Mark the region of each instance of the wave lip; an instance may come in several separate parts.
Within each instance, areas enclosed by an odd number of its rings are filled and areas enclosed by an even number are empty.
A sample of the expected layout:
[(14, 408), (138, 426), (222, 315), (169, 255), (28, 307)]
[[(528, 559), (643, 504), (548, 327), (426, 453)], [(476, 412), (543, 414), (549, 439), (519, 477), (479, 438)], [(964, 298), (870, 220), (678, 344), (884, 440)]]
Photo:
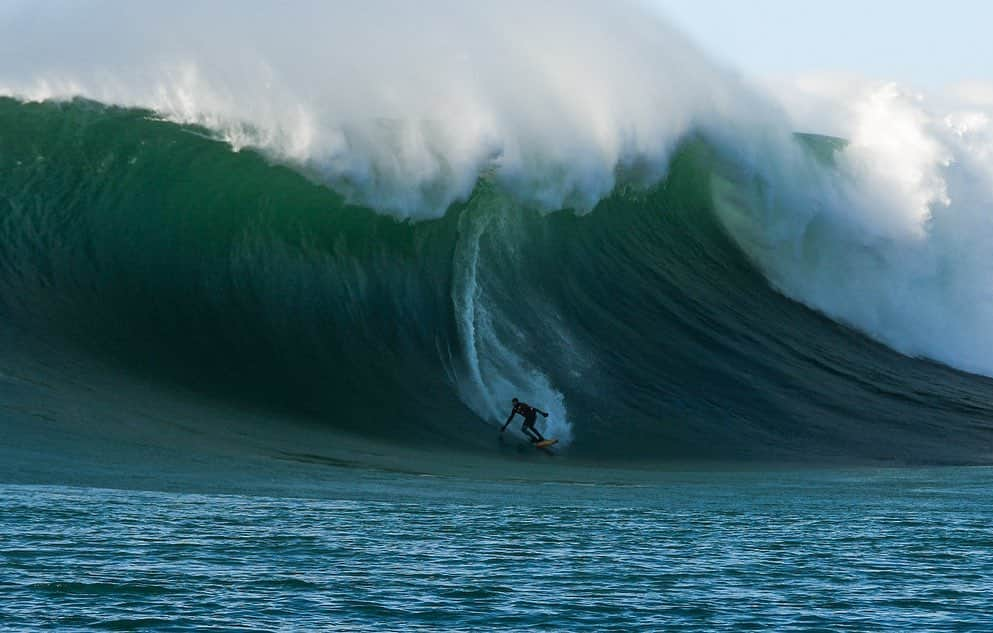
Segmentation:
[(56, 2), (12, 12), (0, 26), (0, 94), (31, 100), (81, 98), (127, 107), (147, 108), (176, 123), (201, 125), (237, 148), (252, 147), (331, 186), (350, 200), (404, 218), (438, 218), (452, 203), (468, 199), (481, 175), (492, 174), (523, 203), (549, 211), (567, 207), (588, 211), (616, 187), (618, 172), (634, 173), (645, 183), (661, 180), (671, 153), (687, 133), (700, 126), (718, 127), (726, 120), (741, 128), (779, 125), (773, 106), (734, 76), (707, 60), (691, 43), (640, 3), (579, 1), (477, 3), (469, 8), (442, 0), (412, 5), (396, 1), (324, 3), (304, 0), (290, 11), (264, 2), (221, 2), (192, 6)]

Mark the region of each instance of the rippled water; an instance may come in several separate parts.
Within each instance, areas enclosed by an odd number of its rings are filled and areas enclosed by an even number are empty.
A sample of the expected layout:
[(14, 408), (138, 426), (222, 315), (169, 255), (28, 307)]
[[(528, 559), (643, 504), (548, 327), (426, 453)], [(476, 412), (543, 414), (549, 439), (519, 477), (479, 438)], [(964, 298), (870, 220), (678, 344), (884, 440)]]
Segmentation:
[(990, 469), (904, 469), (832, 472), (672, 473), (641, 484), (512, 483), (386, 475), (328, 499), (148, 492), (61, 487), (3, 486), (0, 500), (0, 626), (9, 630), (34, 628), (144, 630), (242, 629), (253, 630), (403, 630), (543, 628), (569, 630), (681, 629), (993, 630), (993, 519)]

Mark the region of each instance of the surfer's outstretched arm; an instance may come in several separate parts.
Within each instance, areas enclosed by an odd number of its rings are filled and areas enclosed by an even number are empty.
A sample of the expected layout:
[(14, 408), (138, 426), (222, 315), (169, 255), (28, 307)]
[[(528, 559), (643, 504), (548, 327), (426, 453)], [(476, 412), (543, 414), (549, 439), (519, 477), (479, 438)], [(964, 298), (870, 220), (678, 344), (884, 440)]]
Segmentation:
[(547, 418), (549, 414), (546, 412), (539, 409), (536, 409), (542, 416)]
[(514, 416), (516, 413), (516, 411), (512, 411), (510, 415), (501, 429), (501, 433), (503, 433), (512, 420)]

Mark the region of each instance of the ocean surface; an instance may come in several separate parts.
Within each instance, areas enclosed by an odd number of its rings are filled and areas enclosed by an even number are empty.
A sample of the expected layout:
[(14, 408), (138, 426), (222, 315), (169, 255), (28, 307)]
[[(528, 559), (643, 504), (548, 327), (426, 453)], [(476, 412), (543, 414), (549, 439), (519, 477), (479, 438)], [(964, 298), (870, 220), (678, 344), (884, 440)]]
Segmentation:
[(3, 564), (1, 626), (6, 630), (489, 630), (852, 630), (977, 631), (990, 629), (993, 531), (989, 521), (991, 471), (987, 468), (806, 471), (672, 472), (588, 483), (507, 478), (501, 481), (363, 471), (327, 471), (323, 497), (128, 491), (88, 487), (3, 485), (0, 554)]
[[(752, 85), (635, 2), (339, 2), (166, 4), (56, 1), (0, 9), (0, 630), (515, 630), (992, 630), (993, 300), (993, 112), (985, 105), (930, 97), (890, 82), (819, 83), (816, 96)], [(537, 428), (560, 441), (548, 455), (529, 446), (517, 421), (500, 433), (514, 396), (549, 412)]]

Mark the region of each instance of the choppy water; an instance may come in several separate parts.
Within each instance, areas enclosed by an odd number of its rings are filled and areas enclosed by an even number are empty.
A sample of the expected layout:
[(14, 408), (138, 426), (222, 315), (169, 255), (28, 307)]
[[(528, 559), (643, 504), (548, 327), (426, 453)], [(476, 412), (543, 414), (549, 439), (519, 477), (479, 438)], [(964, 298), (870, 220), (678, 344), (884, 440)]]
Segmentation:
[(993, 627), (993, 576), (990, 468), (787, 472), (671, 473), (651, 476), (651, 482), (629, 485), (505, 482), (383, 474), (356, 478), (350, 492), (324, 499), (125, 491), (61, 487), (3, 486), (0, 504), (0, 624), (4, 629), (221, 630), (468, 630), (537, 628), (560, 630), (678, 629), (683, 630), (988, 630)]

